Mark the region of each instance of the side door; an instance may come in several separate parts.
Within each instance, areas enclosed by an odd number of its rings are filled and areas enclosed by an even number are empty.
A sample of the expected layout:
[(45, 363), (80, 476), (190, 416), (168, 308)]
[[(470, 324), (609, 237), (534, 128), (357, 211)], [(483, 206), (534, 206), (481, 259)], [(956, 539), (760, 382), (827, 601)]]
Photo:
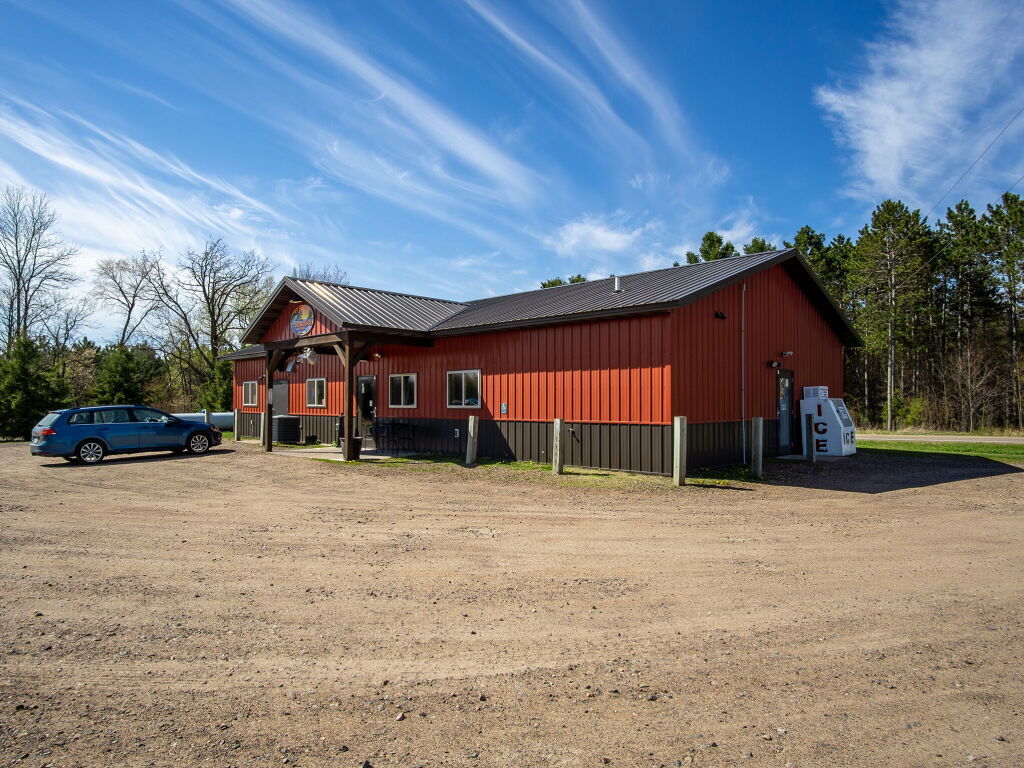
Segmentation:
[(94, 411), (94, 430), (97, 436), (104, 440), (111, 451), (127, 451), (138, 450), (140, 445), (139, 425), (133, 422), (130, 408), (107, 408)]
[(778, 370), (777, 375), (777, 408), (778, 430), (778, 454), (783, 456), (794, 452), (793, 436), (793, 372), (788, 370)]
[(276, 379), (273, 383), (271, 394), (271, 398), (272, 416), (285, 415), (289, 415), (289, 381), (285, 379)]
[[(376, 376), (360, 376), (357, 380), (357, 408), (356, 413), (357, 419), (355, 435), (364, 437), (364, 451), (367, 447), (366, 439), (374, 440), (374, 434), (373, 428), (376, 411)], [(377, 448), (374, 443), (373, 449)]]
[(150, 408), (137, 407), (132, 409), (133, 421), (137, 428), (139, 436), (139, 446), (141, 450), (156, 448), (170, 448), (184, 446), (186, 425), (182, 422), (161, 411)]

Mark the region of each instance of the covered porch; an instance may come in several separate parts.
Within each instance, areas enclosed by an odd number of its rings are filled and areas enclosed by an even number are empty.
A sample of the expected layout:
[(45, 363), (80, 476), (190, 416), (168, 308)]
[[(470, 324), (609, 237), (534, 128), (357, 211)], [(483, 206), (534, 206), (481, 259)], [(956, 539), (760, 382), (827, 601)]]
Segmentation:
[[(356, 366), (371, 355), (377, 347), (385, 345), (432, 346), (433, 340), (423, 334), (404, 332), (382, 332), (376, 329), (343, 328), (335, 332), (296, 337), (284, 340), (263, 342), (264, 372), (261, 378), (264, 408), (262, 416), (261, 440), (264, 451), (274, 451), (273, 432), (274, 407), (272, 400), (275, 374), (279, 372), (288, 360), (295, 354), (336, 355), (343, 370), (343, 400), (341, 410), (340, 446), (336, 448), (325, 446), (308, 450), (339, 454), (346, 460), (355, 455), (357, 402), (356, 397)], [(374, 451), (381, 456), (390, 456), (396, 452)], [(304, 449), (288, 449), (289, 453)]]

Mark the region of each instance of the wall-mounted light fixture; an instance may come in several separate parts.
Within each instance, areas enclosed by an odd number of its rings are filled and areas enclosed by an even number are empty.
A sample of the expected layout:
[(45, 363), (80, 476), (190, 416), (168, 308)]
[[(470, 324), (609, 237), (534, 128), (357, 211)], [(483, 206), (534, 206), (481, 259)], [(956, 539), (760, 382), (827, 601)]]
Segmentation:
[(774, 360), (769, 362), (769, 366), (772, 368), (776, 369), (780, 368), (780, 363)]
[(374, 352), (371, 356), (373, 359), (378, 360), (382, 359), (384, 357), (382, 353), (378, 352)]
[(727, 315), (723, 312), (719, 311), (715, 311), (714, 316), (716, 319), (723, 320), (727, 319)]
[(790, 357), (794, 355), (793, 351), (783, 351), (780, 356), (784, 358)]

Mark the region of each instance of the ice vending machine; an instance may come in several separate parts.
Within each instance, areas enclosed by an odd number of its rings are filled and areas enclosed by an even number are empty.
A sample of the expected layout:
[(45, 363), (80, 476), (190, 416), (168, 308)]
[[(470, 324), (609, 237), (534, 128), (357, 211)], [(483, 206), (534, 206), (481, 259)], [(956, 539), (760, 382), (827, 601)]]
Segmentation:
[(849, 412), (842, 399), (828, 397), (828, 387), (822, 386), (804, 387), (800, 405), (801, 413), (800, 430), (804, 433), (807, 415), (812, 416), (812, 429), (815, 453), (819, 455), (836, 456), (846, 456), (856, 453), (856, 430)]

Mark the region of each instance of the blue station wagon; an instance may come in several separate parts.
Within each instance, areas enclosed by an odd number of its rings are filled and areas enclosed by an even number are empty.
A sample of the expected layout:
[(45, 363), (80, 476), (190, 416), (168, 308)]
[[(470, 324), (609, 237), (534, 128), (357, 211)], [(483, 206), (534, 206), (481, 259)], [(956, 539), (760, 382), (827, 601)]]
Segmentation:
[(205, 454), (211, 447), (221, 444), (221, 434), (217, 426), (198, 421), (188, 421), (150, 407), (135, 405), (119, 405), (58, 410), (48, 412), (33, 429), (31, 435), (30, 450), (33, 455), (62, 457), (70, 461), (96, 465), (108, 454), (169, 450), (180, 453)]

